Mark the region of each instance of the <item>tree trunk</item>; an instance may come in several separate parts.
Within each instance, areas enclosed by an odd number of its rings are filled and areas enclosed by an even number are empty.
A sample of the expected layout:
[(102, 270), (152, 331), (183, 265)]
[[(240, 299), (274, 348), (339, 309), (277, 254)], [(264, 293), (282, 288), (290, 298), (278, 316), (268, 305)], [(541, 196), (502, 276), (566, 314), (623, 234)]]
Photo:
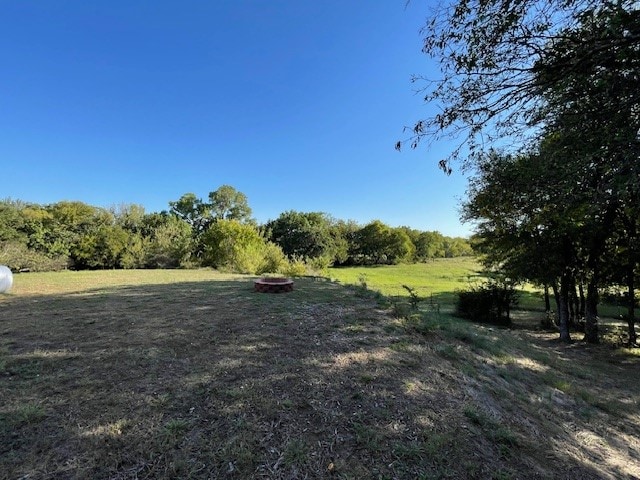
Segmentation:
[(598, 343), (599, 339), (598, 332), (598, 312), (597, 314), (598, 296), (597, 283), (595, 277), (588, 281), (587, 290), (585, 324), (585, 332), (584, 341), (591, 343)]
[(577, 325), (577, 312), (575, 307), (576, 301), (575, 281), (572, 280), (569, 289), (568, 301), (569, 317), (569, 329), (576, 329)]
[(573, 305), (574, 315), (574, 319), (577, 324), (585, 318), (580, 315), (580, 303), (578, 291), (577, 284), (574, 280), (571, 290), (571, 296)]
[(560, 317), (560, 297), (558, 284), (555, 280), (552, 284), (552, 290), (554, 295), (554, 299), (556, 304), (556, 322), (558, 326), (560, 321), (559, 315)]
[(510, 287), (505, 287), (505, 306), (506, 320), (508, 325), (511, 326), (511, 320), (510, 316), (511, 306), (511, 292), (509, 288)]
[(569, 329), (569, 291), (571, 283), (569, 274), (563, 274), (561, 278), (560, 289), (560, 293), (558, 303), (558, 313), (560, 333), (560, 340), (564, 342), (571, 342), (571, 339)]
[(629, 346), (631, 347), (636, 345), (637, 337), (635, 329), (635, 294), (634, 273), (634, 269), (632, 264), (628, 269), (627, 276), (628, 305), (627, 320), (628, 324)]
[(585, 297), (584, 290), (582, 283), (578, 283), (579, 297), (579, 312), (580, 318), (585, 318), (586, 312), (586, 301)]
[(544, 295), (545, 309), (545, 313), (549, 314), (551, 310), (550, 299), (549, 289), (549, 285), (545, 284), (544, 287)]
[(550, 298), (549, 289), (549, 285), (545, 283), (544, 288), (545, 315), (541, 320), (541, 327), (545, 329), (550, 329), (554, 327), (554, 322), (552, 318)]

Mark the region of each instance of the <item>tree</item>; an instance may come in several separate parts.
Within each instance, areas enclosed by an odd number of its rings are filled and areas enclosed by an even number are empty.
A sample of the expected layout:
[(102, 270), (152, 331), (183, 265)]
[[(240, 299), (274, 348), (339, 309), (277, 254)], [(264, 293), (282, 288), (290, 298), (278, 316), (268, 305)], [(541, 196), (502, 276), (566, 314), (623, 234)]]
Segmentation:
[(202, 236), (214, 222), (221, 220), (235, 220), (243, 222), (250, 221), (251, 210), (244, 194), (227, 185), (223, 185), (215, 191), (210, 192), (208, 196), (210, 203), (205, 202), (193, 193), (185, 193), (179, 200), (169, 202), (170, 208), (170, 213), (184, 221), (191, 227), (193, 238), (193, 255), (195, 259), (201, 259), (205, 247), (202, 241)]
[(248, 204), (248, 200), (245, 194), (238, 191), (233, 187), (228, 185), (223, 185), (216, 190), (209, 193), (209, 199), (210, 203), (208, 206), (214, 219), (219, 220), (226, 220), (249, 221), (252, 211)]
[[(598, 338), (597, 319), (598, 290), (603, 284), (613, 239), (625, 235), (615, 231), (623, 211), (640, 202), (640, 150), (639, 146), (640, 118), (640, 15), (636, 1), (598, 2), (586, 0), (515, 0), (509, 3), (498, 0), (462, 0), (454, 2), (455, 8), (440, 10), (425, 38), (425, 51), (438, 57), (444, 70), (442, 79), (430, 85), (426, 100), (443, 102), (443, 112), (414, 126), (413, 147), (424, 137), (466, 132), (463, 140), (480, 172), (480, 188), (472, 189), (467, 218), (481, 219), (480, 230), (489, 260), (515, 272), (522, 272), (528, 263), (535, 263), (535, 254), (545, 248), (553, 261), (547, 268), (559, 281), (558, 298), (562, 339), (569, 339), (564, 323), (576, 279), (587, 284), (585, 341), (595, 342)], [(484, 156), (480, 138), (492, 140), (508, 135), (521, 135), (520, 141), (513, 142), (515, 155), (510, 161), (500, 156)], [(526, 151), (524, 140), (541, 134), (542, 142), (535, 140)], [(634, 275), (636, 257), (627, 272)], [(450, 172), (447, 160), (441, 166)], [(631, 222), (626, 222), (629, 231), (634, 230)]]
[(22, 209), (21, 213), (24, 219), (24, 230), (28, 237), (28, 247), (51, 257), (60, 256), (69, 256), (74, 244), (83, 236), (104, 225), (109, 225), (113, 223), (113, 215), (108, 211), (77, 201), (64, 201), (44, 206), (36, 205), (30, 205)]
[(578, 248), (576, 240), (579, 236), (579, 230), (582, 213), (580, 204), (568, 201), (576, 177), (567, 167), (557, 168), (551, 158), (535, 154), (512, 156), (491, 152), (478, 166), (478, 173), (471, 182), (468, 199), (463, 206), (463, 219), (477, 222), (478, 250), (484, 255), (483, 261), (487, 267), (499, 270), (512, 279), (530, 281), (544, 285), (559, 283), (557, 296), (560, 331), (562, 341), (570, 341), (569, 324), (569, 290), (578, 271)]
[[(604, 281), (604, 273), (610, 262), (611, 241), (616, 235), (630, 238), (623, 243), (631, 244), (635, 234), (633, 224), (639, 213), (637, 206), (640, 201), (640, 68), (640, 13), (636, 4), (620, 1), (604, 3), (601, 7), (582, 12), (577, 27), (562, 30), (562, 37), (545, 49), (545, 53), (535, 65), (534, 73), (541, 87), (541, 94), (545, 101), (541, 114), (545, 119), (547, 136), (554, 140), (545, 144), (546, 154), (571, 163), (581, 192), (572, 194), (574, 201), (582, 201), (584, 205), (581, 234), (581, 250), (587, 284), (585, 339), (590, 342), (598, 341), (597, 318), (598, 290)], [(629, 256), (630, 265), (626, 269), (628, 275), (635, 276), (635, 256)], [(615, 225), (626, 226), (625, 232), (615, 232)], [(621, 216), (626, 220), (622, 224), (616, 220)]]
[(378, 220), (375, 220), (360, 229), (355, 236), (355, 251), (360, 263), (384, 264), (385, 263), (393, 264), (408, 260), (414, 255), (415, 248), (406, 232), (401, 229), (393, 229)]
[[(594, 155), (588, 144), (584, 152), (580, 146), (562, 151), (557, 144), (566, 141), (567, 129), (545, 139), (537, 153), (515, 157), (493, 154), (479, 164), (479, 172), (469, 188), (469, 198), (464, 206), (464, 219), (478, 221), (479, 245), (486, 264), (498, 267), (513, 277), (546, 285), (556, 286), (562, 340), (569, 340), (568, 323), (570, 301), (577, 282), (587, 284), (585, 341), (598, 342), (597, 316), (598, 289), (604, 285), (605, 273), (616, 261), (616, 254), (612, 243), (615, 238), (633, 237), (631, 227), (624, 233), (616, 228), (616, 219), (620, 217), (620, 191), (608, 185), (608, 177), (626, 162), (609, 163), (606, 156)], [(631, 256), (631, 268), (635, 269), (637, 257)]]
[[(600, 54), (616, 48), (628, 49), (638, 45), (639, 38), (636, 29), (629, 29), (629, 34), (624, 36), (604, 36), (596, 43), (585, 42), (575, 62), (558, 62), (553, 75), (539, 76), (537, 70), (540, 60), (549, 55), (549, 47), (561, 42), (568, 32), (577, 30), (587, 17), (605, 9), (618, 9), (637, 15), (637, 3), (632, 0), (619, 0), (615, 3), (598, 0), (453, 0), (441, 3), (433, 11), (423, 29), (423, 52), (439, 63), (441, 76), (434, 80), (416, 76), (413, 81), (420, 84), (425, 102), (437, 105), (440, 109), (434, 115), (415, 122), (409, 138), (396, 144), (399, 150), (404, 142), (415, 148), (424, 140), (431, 141), (446, 137), (459, 138), (460, 144), (440, 165), (446, 171), (451, 173), (451, 161), (460, 158), (461, 152), (469, 151), (471, 160), (485, 150), (485, 144), (509, 137), (516, 150), (522, 147), (526, 139), (536, 139), (537, 131), (534, 126), (545, 125), (545, 117), (538, 114), (544, 102), (540, 92), (552, 88), (568, 75), (576, 72), (576, 67), (591, 58), (598, 64), (602, 64)], [(637, 105), (637, 93), (618, 101), (629, 106)], [(616, 110), (595, 112), (602, 117)]]
[(122, 227), (115, 225), (102, 225), (94, 231), (83, 235), (73, 247), (71, 253), (71, 257), (74, 263), (74, 267), (80, 269), (105, 269), (122, 268), (121, 259), (127, 247), (129, 239), (129, 235)]
[(637, 346), (637, 335), (635, 329), (636, 292), (638, 266), (640, 262), (640, 226), (638, 222), (639, 218), (636, 205), (625, 205), (621, 209), (617, 220), (620, 225), (615, 228), (616, 235), (613, 239), (612, 246), (615, 252), (615, 256), (610, 257), (610, 262), (606, 265), (609, 267), (605, 274), (609, 282), (626, 287), (626, 296), (627, 310), (626, 317), (628, 329), (628, 346)]
[(331, 231), (336, 245), (335, 264), (343, 265), (348, 264), (353, 264), (356, 253), (356, 241), (357, 233), (361, 227), (358, 223), (352, 220), (336, 220), (332, 227)]
[(18, 241), (26, 243), (26, 235), (24, 232), (24, 218), (21, 211), (26, 205), (19, 201), (14, 201), (10, 199), (7, 199), (0, 201), (0, 242), (14, 241)]
[(473, 254), (473, 251), (470, 245), (466, 239), (459, 237), (455, 237), (451, 238), (445, 238), (444, 245), (445, 254), (443, 255), (447, 258), (452, 258), (456, 257), (469, 256)]
[(84, 233), (91, 229), (97, 224), (104, 224), (106, 219), (111, 220), (112, 216), (108, 212), (79, 201), (60, 201), (44, 208), (51, 216), (52, 221), (56, 224), (63, 226), (67, 230), (74, 233)]
[(206, 204), (193, 193), (186, 193), (180, 197), (177, 201), (169, 201), (171, 213), (185, 222), (190, 226), (195, 236), (199, 235), (207, 228), (211, 221), (210, 214), (210, 207)]
[(428, 231), (426, 232), (421, 232), (418, 236), (414, 243), (416, 250), (415, 256), (417, 261), (423, 262), (437, 258), (442, 258), (446, 256), (445, 239), (443, 235), (436, 231)]
[(132, 204), (121, 204), (116, 207), (112, 207), (110, 210), (115, 219), (116, 223), (124, 228), (124, 229), (133, 233), (141, 233), (143, 228), (143, 223), (145, 216), (145, 210), (142, 205)]
[(175, 216), (153, 214), (152, 216), (146, 216), (142, 224), (147, 224), (147, 240), (145, 265), (152, 268), (175, 268), (185, 265), (191, 256), (193, 243), (192, 229), (190, 225)]
[(130, 269), (144, 268), (146, 265), (148, 242), (140, 233), (134, 233), (127, 230), (123, 229), (127, 235), (127, 242), (119, 258), (119, 263), (117, 268)]
[(267, 222), (265, 229), (270, 239), (282, 248), (283, 252), (290, 258), (298, 258), (311, 259), (325, 257), (329, 263), (333, 263), (338, 257), (345, 259), (342, 253), (347, 247), (341, 244), (341, 238), (333, 226), (332, 221), (326, 214), (319, 212), (312, 212), (304, 213), (291, 210), (281, 214), (276, 220)]
[(207, 231), (203, 236), (204, 250), (203, 261), (205, 265), (220, 269), (241, 273), (250, 274), (263, 273), (269, 271), (278, 266), (279, 261), (284, 261), (284, 255), (280, 249), (264, 239), (253, 225), (245, 223), (241, 223), (237, 220), (217, 220)]

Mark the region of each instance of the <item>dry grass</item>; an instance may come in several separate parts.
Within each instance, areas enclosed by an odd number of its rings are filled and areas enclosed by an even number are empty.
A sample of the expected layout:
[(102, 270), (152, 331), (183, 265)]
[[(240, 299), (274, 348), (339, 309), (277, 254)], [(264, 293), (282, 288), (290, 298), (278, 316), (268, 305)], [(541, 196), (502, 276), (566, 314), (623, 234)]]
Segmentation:
[(17, 276), (14, 293), (0, 297), (0, 477), (13, 479), (326, 478), (496, 478), (635, 478), (639, 476), (640, 434), (638, 370), (640, 358), (608, 347), (562, 346), (545, 334), (523, 329), (508, 331), (487, 329), (431, 313), (418, 325), (393, 318), (363, 293), (322, 280), (297, 279), (294, 293), (275, 295), (253, 293), (249, 277), (219, 275), (209, 271), (179, 272), (96, 272)]

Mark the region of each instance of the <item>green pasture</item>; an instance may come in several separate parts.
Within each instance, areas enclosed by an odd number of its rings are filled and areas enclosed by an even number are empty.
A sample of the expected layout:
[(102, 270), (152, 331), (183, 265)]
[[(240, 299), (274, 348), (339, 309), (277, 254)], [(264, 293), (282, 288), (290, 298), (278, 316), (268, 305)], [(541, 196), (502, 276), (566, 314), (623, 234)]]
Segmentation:
[(440, 303), (453, 304), (455, 291), (467, 288), (479, 279), (480, 264), (472, 257), (461, 257), (449, 259), (437, 259), (428, 263), (381, 266), (371, 266), (336, 268), (329, 269), (329, 277), (343, 284), (360, 285), (364, 282), (370, 290), (379, 291), (382, 295), (394, 297), (407, 295), (407, 291), (402, 286), (406, 285), (416, 290), (419, 296), (426, 299), (432, 298)]
[[(469, 257), (437, 259), (428, 263), (374, 266), (346, 267), (329, 269), (328, 276), (341, 284), (363, 286), (363, 281), (368, 289), (389, 297), (401, 297), (409, 295), (403, 285), (413, 288), (424, 301), (432, 300), (450, 308), (455, 304), (457, 291), (466, 289), (482, 281), (481, 266), (475, 258)], [(543, 290), (529, 284), (518, 285), (519, 297), (518, 309), (527, 311), (544, 312)], [(612, 304), (602, 302), (599, 306), (599, 315), (607, 319), (619, 319), (626, 313), (626, 306), (621, 304)], [(555, 309), (554, 300), (551, 296), (552, 309)]]
[[(451, 309), (456, 301), (456, 292), (467, 289), (483, 281), (483, 277), (480, 273), (482, 267), (476, 259), (471, 257), (461, 257), (446, 259), (436, 259), (427, 263), (380, 266), (369, 266), (334, 268), (329, 269), (328, 276), (341, 284), (363, 286), (363, 281), (368, 289), (374, 291), (391, 298), (408, 296), (408, 292), (403, 285), (413, 288), (423, 301), (432, 301)], [(518, 287), (520, 293), (519, 300), (519, 308), (524, 310), (537, 311), (544, 311), (544, 301), (542, 291), (530, 285), (522, 285)]]

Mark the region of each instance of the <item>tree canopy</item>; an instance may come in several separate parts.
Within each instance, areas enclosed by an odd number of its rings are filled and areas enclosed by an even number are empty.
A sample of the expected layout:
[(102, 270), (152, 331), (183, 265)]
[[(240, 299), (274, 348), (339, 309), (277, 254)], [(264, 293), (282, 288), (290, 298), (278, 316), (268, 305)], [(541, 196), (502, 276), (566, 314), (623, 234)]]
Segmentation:
[[(424, 141), (431, 142), (445, 137), (459, 141), (449, 155), (439, 163), (450, 174), (453, 160), (461, 159), (468, 162), (499, 140), (502, 146), (513, 145), (516, 150), (537, 138), (540, 129), (546, 125), (544, 92), (557, 89), (570, 77), (575, 78), (590, 70), (603, 70), (615, 65), (624, 69), (637, 71), (635, 61), (615, 55), (619, 51), (637, 50), (639, 42), (637, 2), (630, 0), (607, 1), (593, 0), (452, 0), (439, 3), (431, 12), (423, 29), (423, 52), (435, 60), (440, 68), (440, 75), (435, 78), (415, 74), (413, 81), (420, 89), (426, 102), (437, 107), (437, 113), (417, 121), (409, 128), (410, 136), (396, 143), (398, 149), (406, 143), (415, 148)], [(636, 88), (607, 109), (598, 112), (604, 117), (623, 103), (629, 108), (635, 108), (638, 93)], [(596, 20), (611, 14), (616, 19), (605, 27)], [(630, 86), (636, 81), (635, 74), (626, 77)], [(588, 28), (590, 19), (594, 19), (592, 29)]]
[[(194, 193), (186, 193), (177, 200), (169, 202), (170, 211), (147, 213), (141, 205), (123, 204), (106, 209), (79, 202), (64, 201), (48, 205), (40, 205), (14, 200), (0, 200), (0, 262), (15, 270), (39, 270), (125, 268), (168, 268), (209, 266), (248, 273), (276, 272), (289, 267), (298, 273), (308, 267), (317, 271), (332, 265), (410, 262), (423, 261), (438, 257), (467, 255), (472, 254), (468, 240), (448, 238), (436, 232), (422, 232), (405, 228), (393, 228), (376, 221), (376, 233), (363, 235), (373, 227), (360, 225), (353, 221), (337, 220), (322, 212), (301, 212), (289, 210), (262, 225), (250, 218), (251, 209), (245, 195), (229, 186), (223, 186), (209, 194), (209, 202), (205, 202)], [(366, 253), (362, 250), (365, 236), (371, 250)]]
[[(469, 131), (470, 164), (476, 168), (462, 216), (477, 223), (478, 242), (487, 263), (516, 277), (555, 287), (562, 339), (569, 340), (569, 310), (576, 287), (586, 286), (585, 340), (598, 341), (597, 312), (599, 290), (621, 280), (628, 287), (630, 342), (636, 342), (633, 327), (634, 286), (638, 268), (637, 223), (640, 200), (640, 13), (637, 2), (621, 0), (615, 2), (565, 1), (457, 1), (459, 9), (451, 12), (452, 32), (439, 32), (441, 40), (450, 34), (467, 47), (442, 63), (454, 69), (436, 87), (435, 96), (448, 102), (449, 116), (437, 126), (442, 131), (460, 121)], [(523, 138), (509, 149), (485, 151), (473, 138), (486, 135), (489, 139), (516, 132)], [(446, 99), (441, 88), (458, 77), (463, 93), (461, 100)], [(512, 13), (512, 17), (486, 17), (487, 12)], [(477, 47), (484, 57), (479, 65), (472, 55)], [(430, 52), (439, 49), (430, 33)], [(416, 130), (416, 142), (428, 133)], [(531, 56), (518, 58), (519, 52), (529, 51)], [(476, 31), (480, 24), (487, 30), (483, 33)], [(464, 25), (470, 30), (466, 33), (459, 30)], [(615, 267), (625, 273), (613, 274)]]

